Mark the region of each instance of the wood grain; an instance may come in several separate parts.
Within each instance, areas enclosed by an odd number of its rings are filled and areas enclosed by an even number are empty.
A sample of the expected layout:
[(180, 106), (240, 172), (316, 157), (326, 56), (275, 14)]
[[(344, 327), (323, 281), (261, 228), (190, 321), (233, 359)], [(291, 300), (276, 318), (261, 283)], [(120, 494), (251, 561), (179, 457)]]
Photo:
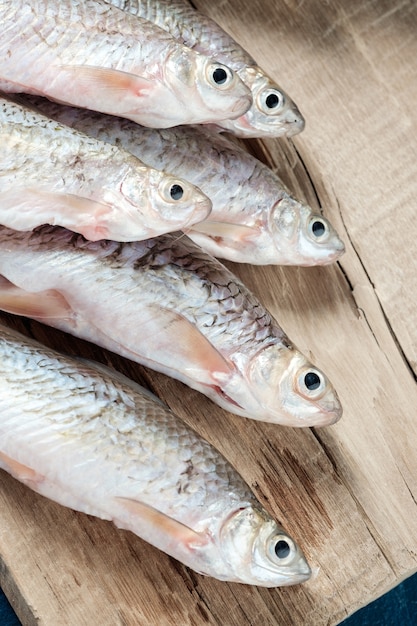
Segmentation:
[(162, 375), (153, 373), (85, 342), (78, 341), (36, 323), (4, 315), (8, 323), (58, 349), (101, 360), (151, 388), (178, 413), (224, 453), (246, 479), (262, 502), (300, 542), (316, 573), (312, 580), (302, 586), (271, 590), (225, 583), (199, 576), (127, 532), (118, 531), (110, 524), (66, 509), (37, 496), (2, 472), (0, 504), (0, 582), (24, 625), (102, 625), (281, 625), (314, 626), (335, 624), (417, 570), (417, 428), (416, 421), (417, 327), (415, 320), (417, 289), (415, 199), (417, 195), (416, 101), (417, 5), (411, 2), (326, 0), (193, 1), (195, 5), (228, 29), (293, 97), (308, 120), (305, 132), (291, 140), (247, 141), (248, 148), (278, 171), (297, 196), (322, 209), (344, 237), (348, 250), (339, 265), (323, 268), (264, 268), (229, 264), (276, 317), (297, 345), (331, 376), (346, 410), (341, 421), (330, 428), (299, 430), (253, 422), (225, 413), (201, 395)]

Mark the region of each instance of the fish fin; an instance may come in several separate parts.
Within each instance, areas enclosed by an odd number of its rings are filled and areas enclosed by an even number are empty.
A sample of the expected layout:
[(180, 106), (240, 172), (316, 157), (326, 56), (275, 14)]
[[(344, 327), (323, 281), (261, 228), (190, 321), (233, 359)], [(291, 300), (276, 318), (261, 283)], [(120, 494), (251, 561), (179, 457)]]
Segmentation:
[(192, 226), (190, 232), (196, 231), (214, 238), (221, 238), (242, 241), (252, 238), (258, 234), (258, 229), (244, 225), (225, 222), (219, 222), (206, 220)]
[(56, 192), (28, 187), (22, 188), (13, 189), (2, 193), (2, 211), (9, 210), (3, 217), (3, 223), (9, 227), (18, 230), (30, 230), (44, 224), (59, 225), (80, 233), (88, 239), (95, 241), (101, 239), (107, 238), (108, 230), (105, 225), (108, 216), (113, 210), (110, 205), (84, 197), (73, 194)]
[(52, 289), (35, 292), (29, 292), (15, 285), (4, 277), (0, 275), (0, 309), (13, 314), (40, 319), (68, 319), (73, 317), (73, 311), (63, 295), (57, 291)]
[(60, 69), (72, 76), (71, 80), (81, 84), (81, 89), (92, 90), (97, 95), (97, 91), (103, 97), (117, 97), (122, 91), (128, 91), (138, 97), (147, 93), (154, 88), (154, 82), (142, 76), (127, 72), (110, 68), (90, 66), (88, 65), (62, 65)]
[[(141, 310), (141, 329), (142, 335), (146, 340), (141, 347), (149, 361), (156, 361), (155, 354), (162, 352), (164, 357), (163, 366), (167, 365), (172, 370), (176, 371), (179, 363), (188, 365), (180, 370), (189, 370), (191, 379), (196, 379), (201, 383), (211, 385), (227, 379), (233, 372), (233, 367), (199, 330), (196, 326), (180, 313), (158, 305), (149, 304)], [(170, 348), (175, 338), (175, 349), (170, 355)]]
[(31, 468), (19, 462), (0, 451), (0, 467), (4, 469), (19, 481), (33, 488), (35, 487), (44, 480), (44, 476)]
[(29, 189), (27, 190), (33, 199), (37, 198), (37, 205), (40, 205), (46, 213), (45, 218), (50, 217), (46, 222), (37, 221), (39, 225), (43, 223), (62, 226), (81, 234), (87, 239), (94, 241), (107, 238), (109, 234), (108, 229), (105, 225), (107, 220), (107, 216), (114, 210), (110, 205), (89, 198), (67, 193), (58, 193), (37, 189)]
[(190, 549), (202, 547), (208, 543), (210, 539), (208, 534), (196, 531), (184, 524), (165, 514), (151, 506), (137, 500), (121, 497), (114, 498), (131, 514), (138, 517), (149, 526), (157, 531), (162, 531), (163, 534), (168, 536), (177, 543), (180, 543)]

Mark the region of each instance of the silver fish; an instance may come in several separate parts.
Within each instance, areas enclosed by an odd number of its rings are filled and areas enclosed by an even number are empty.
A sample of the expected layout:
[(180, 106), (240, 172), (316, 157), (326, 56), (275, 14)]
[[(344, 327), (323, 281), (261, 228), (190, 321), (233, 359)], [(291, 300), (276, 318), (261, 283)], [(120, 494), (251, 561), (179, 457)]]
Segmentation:
[(306, 265), (323, 265), (336, 261), (344, 252), (344, 244), (328, 220), (303, 203), (294, 198), (280, 179), (271, 169), (227, 138), (203, 126), (185, 126), (163, 130), (143, 128), (128, 120), (103, 115), (85, 110), (61, 106), (40, 98), (28, 97), (29, 101), (47, 115), (89, 135), (122, 147), (155, 169), (172, 171), (199, 187), (212, 201), (212, 211), (208, 218), (187, 228), (187, 235), (214, 256), (234, 261), (255, 264)]
[(250, 92), (237, 75), (227, 67), (182, 45), (169, 34), (148, 21), (134, 17), (100, 0), (59, 0), (8, 1), (0, 0), (0, 18), (2, 26), (2, 36), (0, 40), (0, 86), (4, 91), (34, 93), (61, 102), (129, 118), (146, 126), (165, 127), (188, 123), (212, 122), (243, 114), (251, 104)]
[(0, 227), (0, 274), (4, 277), (0, 285), (0, 309), (29, 316), (105, 347), (119, 354), (176, 378), (205, 394), (219, 405), (234, 413), (255, 419), (295, 426), (330, 425), (340, 418), (342, 409), (336, 393), (325, 374), (312, 365), (293, 345), (278, 324), (241, 282), (217, 260), (205, 253), (185, 236), (171, 234), (141, 242), (119, 243), (109, 241), (91, 242), (64, 229), (44, 226), (30, 233), (21, 233)]
[(219, 452), (188, 427), (154, 396), (128, 379), (100, 365), (63, 356), (0, 325), (0, 467), (37, 492), (65, 506), (114, 522), (117, 526), (131, 531), (195, 570), (218, 579), (270, 587), (300, 583), (308, 579), (311, 571), (298, 545), (271, 517), (261, 506), (242, 479)]
[(217, 125), (241, 137), (269, 137), (292, 136), (304, 130), (305, 121), (296, 104), (258, 65), (254, 59), (227, 33), (212, 19), (192, 7), (187, 0), (106, 0), (111, 4), (129, 13), (149, 20), (167, 31), (191, 49), (204, 53), (235, 70), (242, 80), (251, 90), (253, 103), (246, 113), (236, 119), (222, 121)]
[(201, 191), (188, 182), (147, 166), (123, 149), (85, 135), (18, 104), (0, 97), (0, 223), (16, 230), (30, 230), (45, 223), (60, 225), (80, 233), (92, 240), (108, 238), (120, 241), (143, 239), (188, 226), (207, 217), (211, 210), (211, 202)]

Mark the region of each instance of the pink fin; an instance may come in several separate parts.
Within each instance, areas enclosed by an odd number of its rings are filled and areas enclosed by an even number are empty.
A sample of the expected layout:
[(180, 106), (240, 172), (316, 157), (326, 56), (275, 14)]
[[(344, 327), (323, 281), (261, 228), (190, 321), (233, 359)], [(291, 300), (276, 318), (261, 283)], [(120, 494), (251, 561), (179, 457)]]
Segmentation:
[(64, 297), (56, 290), (47, 290), (36, 292), (29, 292), (18, 287), (4, 277), (0, 275), (0, 309), (13, 314), (25, 316), (33, 318), (50, 319), (69, 319), (73, 317), (73, 312), (70, 306)]
[(84, 235), (87, 239), (96, 240), (107, 238), (108, 231), (105, 225), (108, 216), (113, 210), (111, 206), (86, 197), (79, 196), (75, 194), (63, 193), (27, 187), (7, 191), (2, 194), (2, 211), (9, 210), (3, 214), (3, 223), (9, 227), (18, 230), (29, 230), (44, 224), (59, 225)]
[(151, 506), (139, 501), (128, 498), (120, 497), (116, 497), (116, 500), (130, 513), (134, 516), (138, 516), (142, 521), (162, 534), (167, 536), (176, 543), (180, 543), (189, 549), (201, 547), (207, 544), (210, 540), (209, 534), (198, 532), (178, 521), (159, 511)]
[(88, 240), (95, 241), (110, 238), (108, 229), (106, 226), (107, 217), (113, 210), (111, 206), (91, 199), (71, 194), (58, 194), (40, 191), (35, 192), (45, 204), (52, 207), (52, 214), (53, 218), (45, 223), (62, 226), (81, 234)]
[[(149, 362), (158, 363), (163, 366), (163, 371), (180, 371), (180, 376), (185, 371), (189, 378), (205, 385), (217, 384), (227, 380), (233, 373), (233, 366), (210, 342), (193, 323), (179, 313), (156, 304), (149, 304), (141, 309), (140, 337), (135, 336), (133, 344), (129, 344), (129, 339), (125, 335), (118, 337), (112, 334), (112, 340), (116, 340), (133, 352), (140, 352)], [(142, 342), (138, 350), (138, 340)]]
[(0, 452), (0, 466), (18, 480), (34, 489), (38, 484), (44, 480), (44, 476), (38, 473), (31, 468), (11, 458), (3, 452)]
[(250, 239), (258, 235), (258, 229), (244, 225), (225, 222), (219, 222), (208, 220), (206, 220), (192, 226), (191, 232), (196, 231), (213, 238), (232, 239), (236, 241), (243, 241), (247, 239)]
[(124, 91), (128, 91), (135, 96), (140, 97), (153, 88), (154, 84), (151, 80), (138, 75), (123, 71), (109, 68), (84, 65), (66, 65), (59, 68), (70, 75), (71, 81), (81, 86), (82, 91), (91, 91), (103, 98), (107, 97), (114, 98)]

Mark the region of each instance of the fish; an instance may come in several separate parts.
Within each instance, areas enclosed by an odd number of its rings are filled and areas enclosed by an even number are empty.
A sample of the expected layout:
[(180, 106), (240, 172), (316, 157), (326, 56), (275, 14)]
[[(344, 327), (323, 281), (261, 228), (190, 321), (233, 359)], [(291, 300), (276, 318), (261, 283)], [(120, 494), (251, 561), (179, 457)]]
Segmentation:
[(184, 126), (167, 129), (151, 129), (140, 126), (130, 121), (72, 107), (65, 107), (34, 96), (25, 99), (49, 116), (88, 135), (122, 147), (155, 169), (172, 171), (197, 186), (211, 199), (212, 209), (207, 218), (190, 225), (185, 229), (188, 236), (213, 256), (237, 262), (265, 265), (269, 264), (310, 266), (328, 264), (336, 261), (345, 252), (345, 245), (332, 225), (325, 217), (294, 197), (273, 170), (226, 137), (202, 125)]
[(244, 114), (233, 119), (226, 119), (217, 123), (218, 127), (241, 137), (290, 137), (302, 132), (305, 126), (305, 120), (294, 100), (263, 70), (246, 50), (212, 19), (196, 9), (186, 0), (106, 0), (110, 4), (136, 16), (147, 19), (164, 29), (190, 48), (203, 53), (235, 70), (239, 76), (252, 92), (252, 105)]
[(248, 109), (252, 101), (250, 90), (230, 68), (181, 44), (168, 33), (150, 22), (128, 14), (100, 0), (59, 0), (8, 1), (0, 0), (0, 18), (2, 25), (2, 36), (0, 42), (0, 87), (6, 92), (39, 94), (59, 102), (126, 117), (145, 126), (166, 127), (190, 123), (211, 123), (222, 119), (238, 117)]
[(2, 325), (0, 331), (0, 467), (36, 492), (64, 506), (113, 522), (116, 526), (130, 531), (199, 573), (222, 580), (269, 587), (297, 584), (309, 580), (311, 570), (300, 547), (260, 504), (238, 473), (218, 451), (189, 427), (157, 398), (144, 388), (113, 370), (95, 362), (62, 355)]
[(27, 316), (99, 345), (127, 358), (177, 379), (202, 393), (229, 412), (252, 419), (299, 427), (331, 425), (342, 416), (342, 407), (336, 392), (328, 377), (305, 357), (289, 339), (279, 324), (237, 277), (222, 264), (181, 233), (171, 233), (143, 241), (123, 243), (106, 240), (95, 242), (85, 240), (82, 236), (59, 227), (42, 226), (30, 232), (18, 232), (0, 226), (0, 308), (11, 313)]
[(16, 230), (30, 230), (43, 224), (59, 225), (75, 231), (92, 240), (107, 239), (126, 241), (151, 237), (188, 226), (207, 217), (211, 210), (211, 201), (196, 187), (184, 180), (148, 166), (122, 148), (88, 136), (32, 110), (19, 103), (0, 97), (0, 140), (2, 148), (0, 155), (0, 223)]

